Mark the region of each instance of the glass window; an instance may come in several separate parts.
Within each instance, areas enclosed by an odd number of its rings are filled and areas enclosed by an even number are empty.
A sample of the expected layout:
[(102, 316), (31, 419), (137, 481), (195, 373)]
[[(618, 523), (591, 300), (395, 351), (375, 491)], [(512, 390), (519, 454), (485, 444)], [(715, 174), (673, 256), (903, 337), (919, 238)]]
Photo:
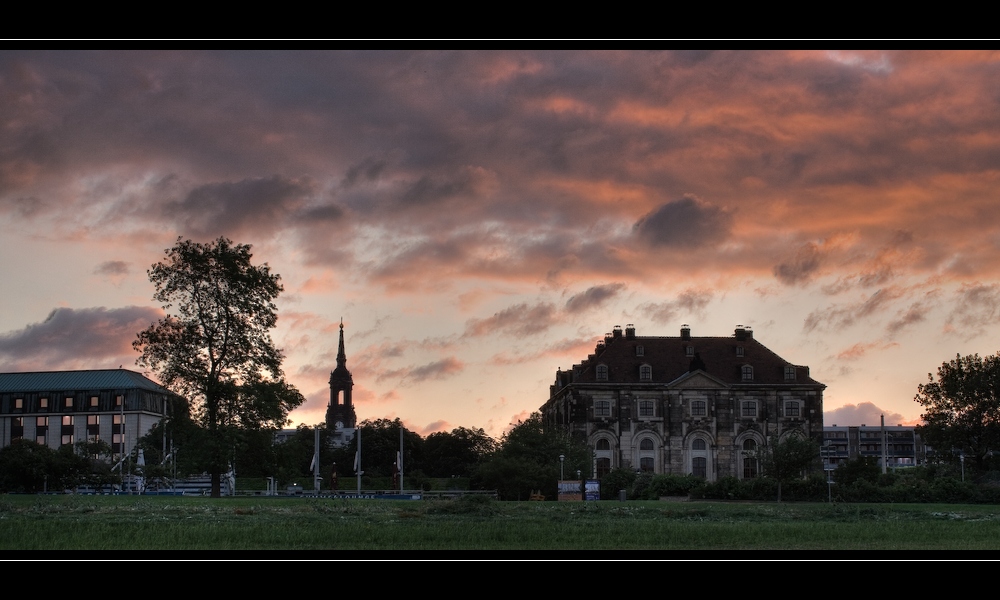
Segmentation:
[(789, 401), (785, 403), (785, 417), (800, 417), (800, 407), (798, 401)]
[(742, 368), (742, 380), (746, 381), (753, 380), (753, 367), (749, 365), (744, 365)]
[(654, 471), (654, 459), (651, 457), (640, 457), (640, 470), (644, 472), (650, 472)]
[(706, 401), (700, 400), (694, 400), (691, 404), (691, 412), (692, 416), (706, 416)]
[(757, 401), (742, 401), (742, 417), (749, 417), (753, 418), (757, 416)]
[(692, 444), (692, 450), (706, 450), (706, 441), (700, 438), (696, 438)]
[(597, 441), (596, 450), (601, 451), (610, 451), (610, 442), (606, 439), (601, 439)]
[(98, 407), (98, 403), (99, 401), (97, 396), (91, 396), (90, 399), (90, 407)]
[(693, 357), (694, 355), (694, 347), (692, 346), (686, 346), (685, 351), (687, 357)]
[(115, 406), (122, 406), (123, 396), (119, 395), (117, 395), (115, 399)]
[(66, 397), (65, 400), (65, 407), (69, 408), (73, 407), (73, 400), (75, 400), (71, 397)]
[(596, 379), (599, 381), (608, 381), (608, 367), (604, 364), (596, 366)]
[(752, 439), (748, 439), (743, 442), (743, 479), (749, 479), (754, 478), (758, 475), (757, 460), (757, 442)]
[(790, 380), (794, 381), (796, 378), (796, 370), (794, 366), (786, 366), (784, 370), (784, 380)]
[(74, 423), (73, 416), (67, 416), (62, 416), (62, 425), (65, 426), (72, 426)]
[(707, 459), (704, 457), (694, 457), (692, 460), (692, 475), (702, 478), (707, 478)]
[(597, 458), (597, 477), (600, 478), (608, 474), (611, 470), (611, 458)]
[(640, 441), (640, 450), (646, 451), (650, 451), (654, 450), (654, 444), (652, 440), (647, 438)]
[(640, 417), (654, 417), (654, 402), (649, 400), (644, 400), (639, 402), (639, 413)]
[(14, 403), (14, 408), (17, 409), (23, 409), (23, 398), (15, 398)]
[(48, 416), (40, 416), (36, 418), (36, 427), (41, 428), (48, 428)]
[(640, 379), (646, 381), (651, 380), (651, 365), (642, 365), (640, 368)]
[(47, 409), (48, 407), (48, 398), (39, 398), (39, 407), (43, 409)]
[(611, 415), (611, 403), (608, 401), (597, 401), (595, 404), (595, 416), (602, 417), (607, 417)]
[(739, 345), (736, 349), (736, 353), (737, 357), (743, 357), (744, 355), (744, 347)]
[(644, 356), (644, 347), (640, 345), (636, 347), (636, 356), (640, 357)]

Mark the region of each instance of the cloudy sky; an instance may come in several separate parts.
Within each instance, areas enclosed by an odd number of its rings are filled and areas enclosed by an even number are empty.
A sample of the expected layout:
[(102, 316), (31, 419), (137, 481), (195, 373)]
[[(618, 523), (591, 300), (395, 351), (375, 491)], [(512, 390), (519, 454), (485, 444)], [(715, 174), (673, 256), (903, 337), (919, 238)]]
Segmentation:
[(275, 339), (286, 354), (286, 375), (309, 399), (292, 417), (296, 424), (322, 421), (342, 317), (359, 418), (399, 418), (422, 435), (459, 426), (481, 427), (494, 436), (544, 403), (556, 369), (578, 363), (613, 326), (635, 323), (638, 335), (676, 335), (684, 322), (698, 335), (731, 335), (737, 323), (753, 327), (757, 339), (825, 384), (826, 423), (917, 422), (916, 386), (957, 354), (991, 354), (1000, 349), (1000, 54), (972, 52), (367, 52), (1, 52), (0, 57), (0, 278), (4, 283), (0, 328), (0, 371), (132, 367), (135, 333), (162, 315), (145, 272), (179, 236), (206, 242), (223, 235), (254, 247), (255, 261), (268, 263), (285, 284)]

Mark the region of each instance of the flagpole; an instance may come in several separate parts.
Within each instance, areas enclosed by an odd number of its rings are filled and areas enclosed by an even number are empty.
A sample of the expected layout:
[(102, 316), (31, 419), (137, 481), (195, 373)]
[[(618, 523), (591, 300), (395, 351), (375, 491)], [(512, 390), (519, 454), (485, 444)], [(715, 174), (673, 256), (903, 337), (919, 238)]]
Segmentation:
[(400, 442), (398, 455), (399, 483), (399, 490), (401, 493), (404, 488), (404, 484), (403, 482), (404, 478), (403, 457), (403, 428), (404, 427), (400, 426)]
[(355, 468), (357, 476), (357, 492), (360, 496), (361, 490), (361, 429), (359, 426), (357, 429), (357, 438), (358, 442), (357, 447), (355, 464)]

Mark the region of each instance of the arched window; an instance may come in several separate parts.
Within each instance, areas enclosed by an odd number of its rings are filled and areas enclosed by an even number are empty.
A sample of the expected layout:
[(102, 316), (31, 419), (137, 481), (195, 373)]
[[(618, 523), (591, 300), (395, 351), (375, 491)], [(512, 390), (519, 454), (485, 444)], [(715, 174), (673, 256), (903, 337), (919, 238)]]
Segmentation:
[(690, 442), (690, 473), (694, 476), (707, 479), (709, 476), (709, 445), (705, 438), (699, 437), (695, 437)]
[(656, 460), (656, 445), (653, 439), (646, 437), (639, 441), (639, 449), (637, 457), (640, 470), (644, 472), (654, 472)]
[(651, 451), (655, 448), (652, 439), (647, 438), (640, 441), (640, 450), (647, 451)]
[(692, 450), (706, 450), (706, 441), (700, 438), (698, 438), (693, 441), (692, 446)]
[(647, 381), (651, 380), (651, 366), (646, 364), (640, 366), (640, 380)]
[(601, 451), (610, 451), (610, 442), (606, 439), (598, 439), (596, 446), (596, 450)]

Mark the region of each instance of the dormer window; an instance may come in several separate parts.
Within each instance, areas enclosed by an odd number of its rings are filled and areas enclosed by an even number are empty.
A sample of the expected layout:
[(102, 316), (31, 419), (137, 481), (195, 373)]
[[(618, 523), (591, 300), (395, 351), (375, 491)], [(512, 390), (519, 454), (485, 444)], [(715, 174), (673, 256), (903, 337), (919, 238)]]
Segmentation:
[(640, 380), (645, 381), (651, 381), (651, 366), (647, 364), (640, 365)]
[(694, 347), (689, 345), (690, 346), (686, 346), (685, 351), (687, 357), (693, 357), (695, 353), (694, 351)]
[(640, 345), (639, 345), (635, 347), (636, 353), (636, 357), (640, 357), (644, 356), (644, 347)]
[(753, 367), (750, 365), (743, 365), (742, 368), (742, 381), (751, 381), (754, 379), (753, 374)]
[(599, 381), (608, 381), (608, 369), (607, 365), (599, 364), (596, 368), (596, 379)]
[(784, 379), (787, 381), (794, 381), (796, 378), (796, 370), (794, 366), (786, 366), (784, 369)]
[(739, 357), (743, 357), (744, 355), (744, 347), (742, 346), (737, 346), (736, 349), (736, 356)]

